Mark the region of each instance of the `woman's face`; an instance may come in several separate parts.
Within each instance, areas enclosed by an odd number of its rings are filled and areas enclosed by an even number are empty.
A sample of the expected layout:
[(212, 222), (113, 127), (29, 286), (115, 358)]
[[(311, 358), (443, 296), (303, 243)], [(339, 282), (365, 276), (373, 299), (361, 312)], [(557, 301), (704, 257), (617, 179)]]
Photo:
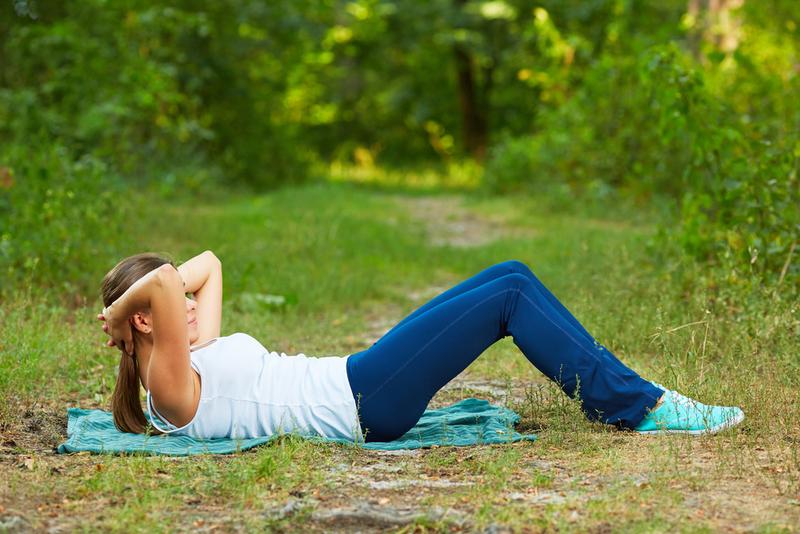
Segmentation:
[(197, 305), (196, 301), (186, 296), (186, 304), (188, 327), (188, 332), (189, 344), (192, 345), (196, 342), (199, 337), (198, 326), (196, 311)]

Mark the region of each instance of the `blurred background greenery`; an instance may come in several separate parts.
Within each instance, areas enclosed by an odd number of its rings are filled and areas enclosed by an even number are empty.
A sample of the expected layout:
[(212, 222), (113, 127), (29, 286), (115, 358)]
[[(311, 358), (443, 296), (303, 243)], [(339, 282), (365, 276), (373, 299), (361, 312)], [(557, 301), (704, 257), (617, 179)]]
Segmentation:
[(107, 265), (129, 249), (131, 224), (144, 219), (153, 199), (218, 198), (220, 194), (267, 191), (287, 185), (340, 179), (395, 186), (456, 187), (482, 195), (542, 195), (565, 210), (590, 203), (610, 212), (623, 203), (657, 205), (664, 218), (653, 250), (678, 249), (710, 267), (708, 285), (752, 291), (796, 291), (800, 277), (797, 244), (800, 234), (800, 188), (797, 174), (800, 155), (800, 22), (796, 0), (315, 0), (177, 0), (168, 5), (146, 0), (13, 0), (0, 6), (0, 296), (35, 286), (56, 288), (65, 294), (96, 293), (97, 275), (88, 265)]

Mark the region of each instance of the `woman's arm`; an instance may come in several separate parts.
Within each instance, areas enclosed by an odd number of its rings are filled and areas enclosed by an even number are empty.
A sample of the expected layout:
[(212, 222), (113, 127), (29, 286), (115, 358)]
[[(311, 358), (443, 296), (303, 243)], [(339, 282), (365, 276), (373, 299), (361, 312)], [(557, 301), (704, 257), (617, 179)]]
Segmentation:
[(220, 336), (223, 290), (223, 283), (221, 262), (209, 249), (182, 264), (177, 269), (185, 284), (185, 292), (194, 294), (197, 305), (198, 338), (197, 343), (199, 344)]
[(194, 401), (197, 397), (190, 361), (184, 282), (177, 270), (170, 264), (164, 264), (144, 276), (131, 285), (125, 293), (104, 310), (99, 318), (107, 320), (110, 334), (117, 345), (124, 348), (129, 354), (133, 351), (130, 317), (141, 310), (149, 309), (152, 322), (152, 339), (153, 345), (146, 373), (148, 387), (162, 408), (162, 412), (171, 420), (176, 420), (192, 410)]
[(158, 268), (154, 283), (157, 288), (151, 293), (150, 308), (153, 325), (152, 330), (153, 346), (147, 371), (147, 385), (153, 396), (157, 398), (165, 417), (179, 417), (195, 399), (194, 382), (190, 361), (184, 285), (183, 281), (177, 270), (169, 263)]

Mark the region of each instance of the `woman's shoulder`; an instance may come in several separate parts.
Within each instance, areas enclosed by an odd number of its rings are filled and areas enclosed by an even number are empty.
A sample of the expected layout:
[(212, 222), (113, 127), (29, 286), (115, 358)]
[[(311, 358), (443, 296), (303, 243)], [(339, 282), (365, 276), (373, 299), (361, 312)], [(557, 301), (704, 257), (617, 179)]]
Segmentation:
[(219, 336), (191, 346), (190, 348), (193, 350), (205, 347), (219, 341), (226, 340), (256, 339), (251, 336), (243, 332), (236, 332), (223, 336)]
[(252, 342), (256, 343), (261, 344), (257, 339), (249, 334), (242, 332), (236, 332), (224, 337), (225, 339), (230, 341), (242, 343), (243, 342), (247, 343), (248, 342), (252, 343)]
[(228, 335), (217, 337), (200, 344), (193, 346), (189, 349), (193, 352), (214, 345), (218, 348), (225, 346), (240, 346), (247, 345), (256, 346), (262, 349), (265, 347), (254, 337), (244, 332), (236, 332)]

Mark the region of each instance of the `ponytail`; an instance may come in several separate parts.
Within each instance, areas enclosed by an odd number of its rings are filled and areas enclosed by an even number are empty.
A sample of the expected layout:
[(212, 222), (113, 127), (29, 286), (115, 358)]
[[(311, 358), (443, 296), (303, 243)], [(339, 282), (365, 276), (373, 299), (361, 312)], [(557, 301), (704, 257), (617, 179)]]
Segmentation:
[[(140, 401), (140, 388), (138, 360), (135, 355), (130, 356), (121, 351), (121, 357), (115, 389), (112, 396), (112, 411), (115, 425), (121, 432), (136, 433), (145, 433), (148, 426)], [(156, 429), (151, 427), (151, 434), (161, 433)]]

